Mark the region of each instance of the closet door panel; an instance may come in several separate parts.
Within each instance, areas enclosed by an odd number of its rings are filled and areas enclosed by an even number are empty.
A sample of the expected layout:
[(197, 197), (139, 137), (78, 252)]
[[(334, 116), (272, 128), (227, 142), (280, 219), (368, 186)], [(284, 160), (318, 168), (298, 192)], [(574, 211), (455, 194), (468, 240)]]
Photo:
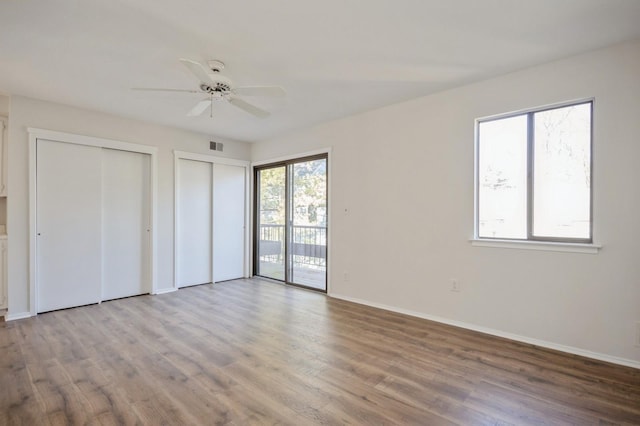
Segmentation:
[(244, 277), (245, 246), (245, 167), (221, 164), (214, 164), (213, 234), (214, 248), (214, 281), (223, 281)]
[(99, 302), (101, 293), (101, 162), (101, 148), (41, 140), (37, 140), (37, 192), (36, 196), (37, 208), (36, 220), (37, 238), (36, 248), (37, 264), (36, 276), (37, 286), (37, 311), (41, 312)]
[(102, 300), (108, 300), (151, 292), (149, 266), (150, 268), (150, 156), (146, 154), (108, 149), (102, 149), (102, 251), (103, 255), (102, 272), (103, 281)]
[(212, 282), (212, 198), (213, 194), (212, 179), (213, 168), (211, 163), (184, 159), (180, 159), (178, 163), (177, 200), (177, 241), (176, 272), (177, 286), (181, 287)]

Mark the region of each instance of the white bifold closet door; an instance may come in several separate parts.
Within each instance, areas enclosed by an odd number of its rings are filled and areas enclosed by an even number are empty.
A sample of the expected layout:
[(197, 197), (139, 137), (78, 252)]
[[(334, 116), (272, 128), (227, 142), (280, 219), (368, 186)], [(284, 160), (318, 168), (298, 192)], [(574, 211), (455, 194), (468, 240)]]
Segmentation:
[(214, 278), (215, 282), (240, 278), (244, 277), (245, 251), (245, 167), (215, 163), (214, 167), (213, 230), (213, 245)]
[(246, 167), (181, 158), (177, 162), (176, 200), (177, 204), (176, 239), (176, 282), (179, 287), (229, 280), (243, 277), (245, 263)]
[(36, 215), (37, 238), (36, 263), (37, 312), (43, 312), (94, 303), (110, 299), (151, 292), (150, 277), (150, 156), (145, 154), (51, 141), (37, 140)]
[(102, 225), (102, 251), (103, 255), (102, 270), (102, 300), (108, 300), (151, 292), (150, 266), (150, 156), (145, 154), (108, 149), (102, 149), (102, 204), (103, 208)]
[(101, 196), (102, 174), (101, 148), (39, 140), (37, 144), (37, 203), (36, 214), (37, 228), (36, 269), (37, 291), (37, 311), (42, 312), (100, 302), (101, 295), (102, 251), (101, 236), (102, 204)]
[(177, 232), (177, 254), (176, 275), (178, 287), (182, 287), (213, 282), (212, 265), (212, 241), (213, 164), (208, 162), (180, 159), (178, 163), (177, 202), (178, 215)]

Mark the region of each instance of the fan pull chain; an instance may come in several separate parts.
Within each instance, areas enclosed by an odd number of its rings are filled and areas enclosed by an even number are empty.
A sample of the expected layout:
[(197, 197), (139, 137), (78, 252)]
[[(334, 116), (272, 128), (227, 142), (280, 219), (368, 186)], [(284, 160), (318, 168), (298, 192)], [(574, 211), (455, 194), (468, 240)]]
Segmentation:
[(213, 118), (213, 95), (211, 92), (210, 97), (210, 118)]

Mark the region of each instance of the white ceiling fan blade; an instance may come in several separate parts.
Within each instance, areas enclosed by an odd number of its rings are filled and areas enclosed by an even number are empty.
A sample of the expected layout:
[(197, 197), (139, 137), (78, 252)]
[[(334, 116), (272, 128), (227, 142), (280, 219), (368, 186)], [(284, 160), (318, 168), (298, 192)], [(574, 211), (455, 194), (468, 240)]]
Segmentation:
[(206, 109), (210, 107), (212, 103), (211, 99), (205, 99), (196, 104), (187, 114), (187, 116), (198, 116), (202, 114)]
[(215, 84), (210, 75), (207, 69), (203, 65), (198, 62), (187, 59), (181, 58), (180, 60), (200, 81), (202, 83), (209, 85)]
[(171, 92), (175, 92), (194, 93), (202, 93), (201, 91), (188, 89), (180, 89), (158, 88), (131, 88), (131, 90), (140, 91), (150, 91)]
[(238, 95), (251, 96), (280, 97), (286, 96), (286, 92), (282, 87), (276, 86), (246, 86), (242, 87), (236, 87), (232, 89), (233, 93)]
[(231, 104), (243, 110), (248, 113), (260, 118), (265, 118), (271, 115), (269, 112), (261, 109), (240, 99), (231, 97), (227, 99)]

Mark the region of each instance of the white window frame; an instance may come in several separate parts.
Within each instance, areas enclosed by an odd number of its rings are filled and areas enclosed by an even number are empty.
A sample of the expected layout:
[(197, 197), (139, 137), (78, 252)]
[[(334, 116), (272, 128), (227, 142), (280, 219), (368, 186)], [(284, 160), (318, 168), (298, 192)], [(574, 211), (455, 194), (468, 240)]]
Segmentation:
[[(475, 145), (474, 166), (474, 236), (471, 240), (473, 246), (528, 249), (566, 252), (597, 253), (601, 246), (594, 243), (594, 233), (593, 208), (594, 204), (593, 189), (593, 175), (594, 107), (595, 102), (594, 98), (587, 98), (502, 114), (475, 119), (475, 130), (474, 141)], [(590, 200), (589, 237), (584, 239), (556, 237), (537, 237), (532, 235), (533, 211), (533, 184), (532, 177), (534, 136), (532, 129), (534, 113), (578, 105), (591, 104), (590, 155), (590, 173), (591, 177), (590, 194)], [(527, 116), (527, 206), (526, 210), (527, 232), (527, 237), (522, 239), (479, 237), (479, 158), (480, 154), (479, 129), (481, 123), (509, 118), (519, 116)]]

